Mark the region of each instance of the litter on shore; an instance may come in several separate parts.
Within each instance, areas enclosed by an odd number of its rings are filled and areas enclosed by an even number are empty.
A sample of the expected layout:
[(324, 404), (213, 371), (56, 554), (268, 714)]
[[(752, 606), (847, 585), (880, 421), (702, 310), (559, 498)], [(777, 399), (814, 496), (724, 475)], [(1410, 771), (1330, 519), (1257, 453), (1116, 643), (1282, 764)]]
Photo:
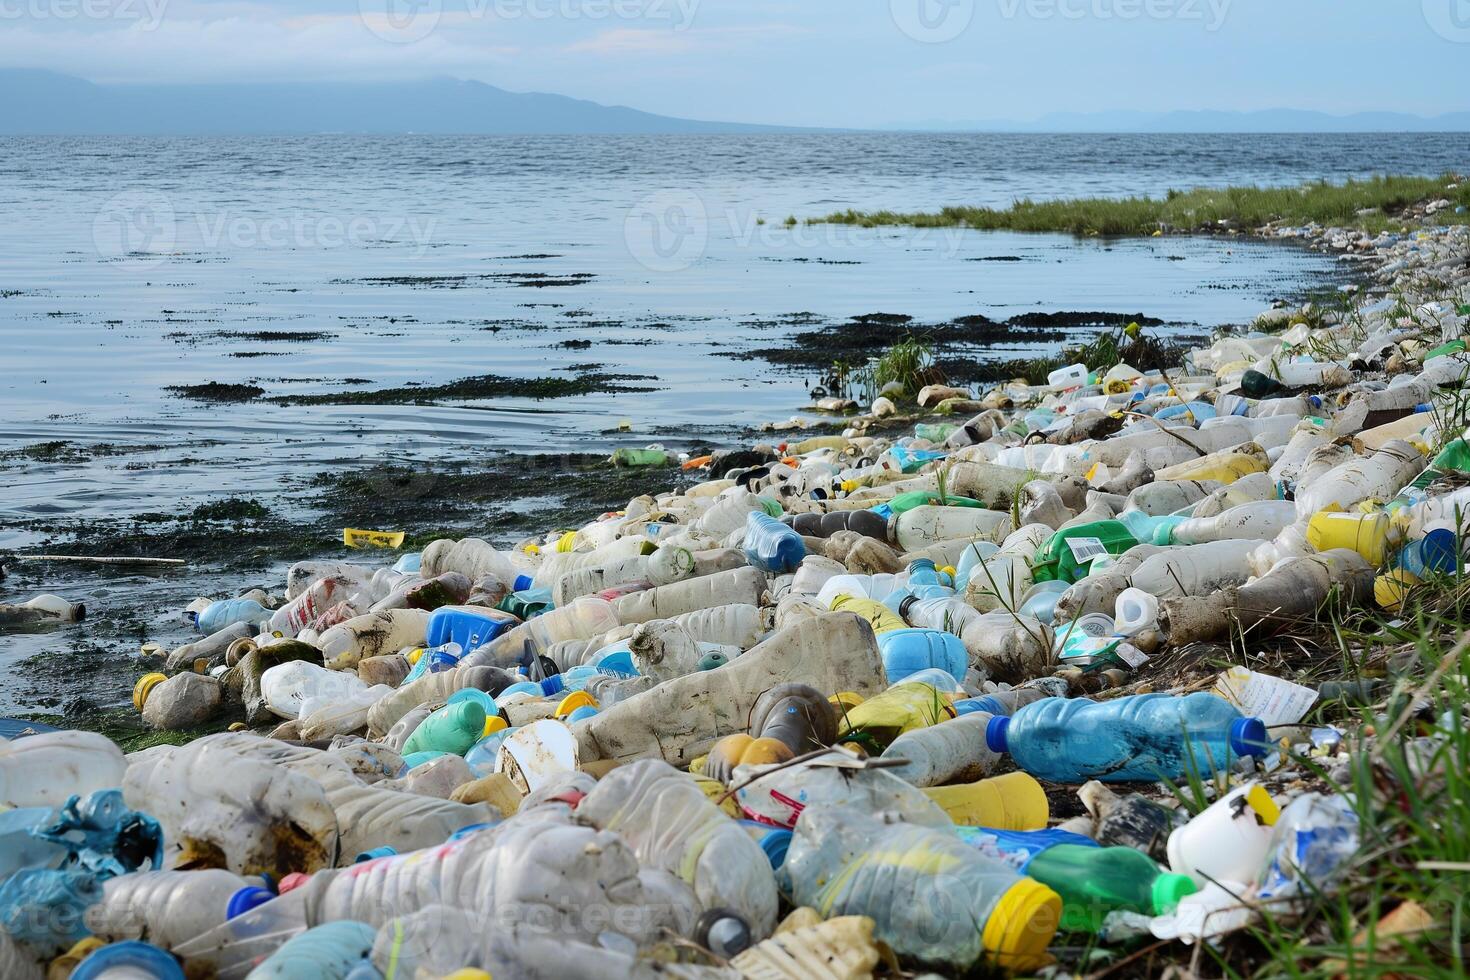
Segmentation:
[[(617, 450), (608, 465), (664, 468), (681, 487), (502, 548), (471, 536), (400, 554), (401, 530), (346, 530), (344, 558), (297, 563), (278, 590), (200, 597), (184, 610), (199, 639), (142, 658), (132, 703), (156, 730), (230, 729), (127, 754), (102, 734), (17, 725), (0, 759), (0, 975), (95, 977), (517, 978), (521, 977), (854, 978), (997, 968), (1068, 976), (1300, 919), (1387, 856), (1368, 833), (1376, 814), (1463, 773), (1464, 705), (1435, 699), (1464, 680), (1465, 644), (1396, 618), (1462, 586), (1470, 489), (1470, 227), (1371, 237), (1336, 229), (1272, 229), (1370, 262), (1367, 287), (1349, 290), (1341, 307), (1279, 307), (1164, 369), (1074, 363), (1038, 385), (1012, 381), (983, 391), (893, 382), (857, 407), (836, 396), (820, 407), (847, 414), (840, 435), (789, 435), (692, 459), (655, 447)], [(1447, 925), (1403, 895), (1401, 925), (1336, 950), (1341, 974)], [(0, 603), (0, 627), (81, 620), (86, 611), (61, 597)], [(1423, 675), (1376, 666), (1417, 631), (1435, 656)], [(1347, 621), (1397, 624), (1398, 633), (1346, 640)], [(1412, 762), (1352, 777), (1396, 744)]]

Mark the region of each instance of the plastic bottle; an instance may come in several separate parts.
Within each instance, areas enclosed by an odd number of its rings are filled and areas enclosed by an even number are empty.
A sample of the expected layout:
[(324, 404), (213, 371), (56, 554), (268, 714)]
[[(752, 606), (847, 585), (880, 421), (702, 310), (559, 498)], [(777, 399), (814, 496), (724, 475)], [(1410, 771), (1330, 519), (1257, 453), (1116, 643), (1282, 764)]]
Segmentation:
[(1148, 915), (1162, 915), (1173, 911), (1183, 897), (1197, 891), (1195, 883), (1188, 876), (1163, 872), (1149, 857), (1129, 847), (1101, 847), (1060, 844), (1042, 850), (1027, 861), (1021, 871), (1059, 894), (1063, 902), (1061, 929), (1075, 932), (1098, 932), (1108, 912), (1116, 910), (1132, 911)]
[(969, 658), (963, 643), (956, 635), (937, 630), (920, 628), (902, 628), (879, 633), (878, 640), (886, 675), (891, 683), (896, 683), (919, 671), (937, 666), (956, 678), (962, 678), (968, 668)]
[(86, 911), (86, 924), (93, 934), (106, 941), (147, 938), (167, 950), (225, 922), (231, 897), (250, 883), (246, 879), (222, 869), (199, 869), (188, 871), (141, 871), (109, 878), (103, 885), (103, 899)]
[(937, 724), (947, 718), (953, 718), (955, 713), (949, 699), (931, 684), (913, 681), (893, 685), (887, 690), (842, 713), (839, 723), (839, 741), (860, 743), (873, 752), (881, 752), (903, 733)]
[(511, 663), (521, 658), (527, 645), (538, 654), (544, 652), (554, 643), (565, 640), (590, 638), (617, 627), (619, 621), (613, 604), (595, 596), (585, 596), (567, 606), (552, 610), (517, 626), (467, 654), (461, 662), (462, 666)]
[(1250, 554), (1266, 542), (1249, 539), (1228, 539), (1169, 550), (1147, 558), (1130, 574), (1129, 584), (1161, 599), (1174, 596), (1196, 596), (1216, 592), (1225, 587), (1244, 583), (1252, 574)]
[(345, 980), (352, 968), (365, 960), (372, 949), (377, 932), (375, 927), (362, 922), (336, 921), (317, 926), (290, 939), (247, 975), (246, 980)]
[(1356, 457), (1331, 469), (1321, 477), (1300, 488), (1296, 498), (1298, 518), (1306, 519), (1323, 510), (1347, 510), (1364, 500), (1373, 499), (1387, 500), (1409, 483), (1423, 468), (1424, 458), (1413, 446), (1399, 440), (1393, 440), (1368, 458)]
[(875, 920), (874, 934), (900, 955), (965, 969), (985, 956), (1009, 970), (1026, 971), (1043, 963), (1061, 913), (1061, 899), (1049, 889), (980, 854), (947, 831), (901, 823), (886, 824), (842, 807), (808, 807), (801, 815), (780, 873), (795, 904), (820, 909), (825, 916), (866, 915)]
[(1202, 692), (1178, 697), (1161, 694), (1134, 695), (1100, 703), (1084, 699), (1048, 698), (1023, 707), (1011, 718), (992, 718), (987, 727), (987, 743), (994, 752), (1009, 752), (1018, 766), (1035, 777), (1055, 782), (1076, 783), (1098, 778), (1104, 782), (1178, 780), (1193, 770), (1204, 775), (1227, 768), (1236, 757), (1259, 754), (1270, 743), (1261, 720), (1243, 717), (1233, 705), (1214, 695)]
[(833, 612), (841, 611), (856, 614), (869, 623), (875, 634), (881, 635), (885, 633), (907, 629), (906, 623), (887, 606), (875, 600), (840, 594), (833, 598), (830, 607)]
[(77, 980), (184, 980), (185, 974), (173, 957), (151, 944), (133, 940), (106, 945), (87, 955), (69, 975)]
[(269, 630), (293, 637), (316, 620), (324, 611), (360, 590), (361, 582), (345, 576), (328, 576), (317, 580), (286, 604), (277, 609), (270, 615), (267, 626)]
[(422, 751), (438, 751), (462, 755), (479, 740), (483, 733), (486, 719), (486, 710), (478, 701), (470, 699), (451, 704), (432, 714), (419, 725), (405, 743), (403, 749), (404, 754)]
[(768, 936), (775, 926), (779, 896), (769, 862), (758, 845), (742, 827), (712, 803), (694, 779), (660, 760), (647, 759), (619, 767), (603, 777), (577, 806), (577, 817), (599, 829), (619, 833), (633, 847), (642, 868), (661, 868), (678, 876), (690, 886), (703, 909), (732, 909), (744, 919), (756, 940)]
[(316, 642), (329, 666), (338, 670), (353, 669), (361, 659), (393, 653), (405, 648), (424, 645), (426, 628), (430, 613), (422, 610), (404, 608), (388, 610), (352, 618), (323, 632)]
[(954, 507), (925, 505), (908, 510), (892, 519), (889, 530), (890, 541), (907, 551), (915, 551), (940, 542), (959, 539), (1000, 541), (1016, 529), (1008, 512), (966, 507)]
[(1355, 551), (1374, 566), (1382, 566), (1387, 559), (1391, 545), (1402, 541), (1392, 527), (1389, 515), (1383, 512), (1363, 513), (1324, 512), (1312, 515), (1307, 528), (1307, 542), (1319, 552), (1342, 548)]
[(1167, 846), (1170, 867), (1174, 872), (1189, 876), (1202, 887), (1210, 880), (1251, 884), (1263, 872), (1272, 837), (1272, 828), (1280, 816), (1280, 810), (1265, 790), (1257, 784), (1252, 783), (1237, 788), (1219, 799), (1186, 824), (1170, 833)]
[(300, 718), (302, 706), (308, 699), (321, 698), (349, 699), (361, 694), (368, 687), (353, 674), (330, 670), (303, 660), (293, 660), (268, 668), (261, 676), (260, 687), (267, 704), (273, 712), (289, 720)]
[(1003, 757), (989, 748), (985, 741), (985, 732), (991, 716), (983, 712), (971, 712), (947, 721), (902, 732), (882, 752), (887, 757), (907, 760), (907, 764), (888, 770), (916, 786), (924, 787), (935, 786), (957, 781), (974, 781), (990, 774)]
[(1023, 772), (1014, 772), (974, 782), (925, 787), (923, 793), (941, 807), (954, 823), (962, 825), (978, 825), (1019, 831), (1043, 829), (1048, 823), (1049, 803), (1046, 792), (1034, 778)]
[(195, 616), (195, 626), (202, 633), (213, 634), (235, 623), (246, 623), (254, 626), (265, 622), (271, 616), (271, 612), (254, 599), (244, 598), (216, 601)]
[(794, 572), (806, 554), (806, 549), (799, 534), (763, 512), (751, 512), (748, 516), (745, 534), (745, 553), (749, 564), (770, 574), (780, 574)]
[(766, 575), (757, 568), (746, 567), (702, 576), (632, 594), (616, 600), (611, 607), (616, 621), (606, 629), (613, 628), (617, 623), (634, 624), (656, 619), (667, 619), (717, 606), (740, 604), (759, 606), (768, 586)]
[(119, 786), (128, 767), (121, 751), (112, 740), (100, 734), (78, 731), (59, 731), (34, 735), (12, 741), (0, 741), (0, 805), (18, 808), (63, 806), (72, 795), (90, 796), (94, 792)]
[(1294, 502), (1281, 500), (1264, 500), (1240, 504), (1216, 516), (1177, 520), (1155, 531), (1153, 542), (1160, 545), (1180, 544), (1187, 545), (1234, 539), (1267, 540), (1274, 538), (1286, 527), (1297, 520)]
[(1047, 377), (1047, 384), (1052, 387), (1063, 388), (1071, 388), (1080, 386), (1086, 383), (1089, 375), (1089, 370), (1085, 364), (1076, 363), (1051, 371)]

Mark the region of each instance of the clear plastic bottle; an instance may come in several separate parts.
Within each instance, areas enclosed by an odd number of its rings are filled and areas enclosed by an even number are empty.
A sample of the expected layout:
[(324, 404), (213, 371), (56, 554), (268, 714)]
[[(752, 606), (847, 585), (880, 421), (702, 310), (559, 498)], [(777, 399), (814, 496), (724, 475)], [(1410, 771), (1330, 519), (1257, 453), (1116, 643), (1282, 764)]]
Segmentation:
[(269, 618), (268, 629), (292, 637), (316, 621), (319, 616), (329, 608), (343, 601), (359, 590), (361, 583), (346, 576), (326, 576), (313, 583), (292, 600), (275, 611)]
[(1058, 924), (1062, 902), (1053, 891), (965, 844), (953, 832), (903, 823), (887, 824), (849, 808), (812, 806), (802, 812), (780, 873), (794, 904), (820, 909), (825, 916), (866, 915), (875, 921), (875, 934), (901, 956), (966, 969), (985, 956), (1007, 970), (1024, 971), (1041, 965)]
[(353, 921), (335, 921), (314, 927), (290, 939), (247, 975), (246, 980), (344, 980), (352, 968), (365, 960), (372, 949), (377, 932), (375, 926)]
[(213, 602), (195, 617), (196, 628), (202, 633), (213, 634), (235, 623), (248, 623), (253, 626), (264, 622), (271, 617), (271, 612), (254, 599), (248, 598), (240, 598)]
[(1061, 783), (1080, 783), (1094, 778), (1105, 782), (1178, 780), (1193, 769), (1204, 776), (1224, 769), (1237, 757), (1258, 754), (1270, 743), (1261, 720), (1243, 717), (1232, 704), (1212, 694), (1201, 692), (1178, 697), (1165, 694), (1134, 695), (1100, 703), (1085, 699), (1047, 698), (1022, 707), (1012, 718), (993, 717), (987, 726), (986, 741), (993, 751), (1009, 753), (1020, 768), (1038, 778)]
[(350, 699), (359, 695), (368, 687), (352, 673), (330, 670), (307, 661), (293, 660), (269, 668), (260, 677), (260, 689), (270, 709), (281, 717), (292, 720), (302, 717), (301, 708), (306, 701), (317, 698)]
[(222, 869), (199, 869), (187, 871), (141, 871), (108, 879), (104, 884), (102, 901), (86, 910), (86, 924), (93, 934), (106, 941), (146, 938), (167, 950), (225, 922), (230, 898), (251, 883), (247, 879)]

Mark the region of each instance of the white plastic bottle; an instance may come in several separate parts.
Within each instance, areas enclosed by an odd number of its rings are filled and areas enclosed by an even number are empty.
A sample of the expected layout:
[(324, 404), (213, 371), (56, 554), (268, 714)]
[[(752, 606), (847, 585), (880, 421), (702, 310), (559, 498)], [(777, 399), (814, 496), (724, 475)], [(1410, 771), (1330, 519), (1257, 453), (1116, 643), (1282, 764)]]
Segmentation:
[(905, 551), (914, 551), (941, 542), (959, 539), (1001, 541), (1016, 528), (1008, 512), (980, 508), (923, 505), (904, 512), (890, 521), (889, 538)]
[(461, 666), (507, 663), (521, 656), (528, 642), (538, 654), (545, 653), (553, 644), (567, 640), (592, 638), (617, 627), (620, 621), (613, 603), (595, 596), (583, 596), (570, 604), (538, 615), (506, 632), (476, 650), (469, 652), (461, 662)]
[(128, 766), (122, 752), (112, 740), (100, 734), (80, 731), (62, 731), (33, 735), (12, 741), (0, 741), (0, 805), (11, 807), (59, 807), (73, 795), (87, 796), (96, 791), (120, 786)]
[(1197, 595), (1244, 583), (1252, 575), (1250, 553), (1267, 542), (1257, 539), (1229, 539), (1179, 548), (1147, 558), (1129, 577), (1130, 585), (1160, 598), (1184, 595)]
[(1264, 500), (1240, 504), (1216, 516), (1188, 519), (1174, 526), (1170, 532), (1170, 543), (1187, 545), (1234, 539), (1270, 540), (1296, 520), (1296, 506), (1294, 502), (1281, 500)]
[(332, 627), (321, 634), (316, 644), (331, 668), (341, 670), (355, 667), (361, 659), (395, 653), (401, 649), (424, 645), (430, 612), (405, 608), (387, 610), (356, 617)]
[(289, 720), (300, 719), (302, 705), (309, 699), (322, 698), (334, 700), (348, 700), (359, 696), (368, 688), (355, 674), (331, 670), (306, 661), (289, 661), (268, 668), (260, 677), (260, 689), (267, 704), (274, 713)]
[(614, 601), (612, 607), (616, 621), (623, 623), (638, 623), (656, 619), (666, 619), (703, 609), (732, 604), (759, 605), (767, 586), (766, 576), (758, 568), (748, 567), (702, 576), (624, 596)]

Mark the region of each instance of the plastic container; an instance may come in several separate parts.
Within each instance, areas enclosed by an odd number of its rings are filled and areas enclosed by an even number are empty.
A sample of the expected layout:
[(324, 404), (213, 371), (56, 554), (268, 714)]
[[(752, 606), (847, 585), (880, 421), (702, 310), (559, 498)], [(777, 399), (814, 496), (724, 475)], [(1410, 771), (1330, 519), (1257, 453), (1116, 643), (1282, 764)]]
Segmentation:
[(1040, 851), (1028, 860), (1021, 869), (1025, 874), (1055, 891), (1063, 900), (1061, 927), (1065, 931), (1094, 933), (1100, 930), (1107, 914), (1116, 910), (1130, 911), (1152, 916), (1168, 914), (1177, 907), (1181, 899), (1197, 890), (1195, 882), (1186, 875), (1163, 872), (1147, 855), (1128, 847), (1101, 847), (1070, 844), (1059, 844)]
[(1283, 500), (1265, 500), (1240, 504), (1216, 516), (1181, 520), (1155, 533), (1153, 542), (1160, 545), (1175, 544), (1189, 545), (1231, 539), (1267, 540), (1274, 538), (1297, 519), (1295, 503)]
[(1049, 817), (1049, 802), (1045, 791), (1034, 778), (1023, 772), (1014, 772), (969, 783), (925, 787), (923, 792), (944, 810), (954, 823), (961, 825), (980, 825), (1019, 831), (1040, 829), (1046, 827)]
[(941, 542), (960, 539), (1001, 541), (1016, 528), (1008, 512), (966, 507), (924, 505), (895, 516), (890, 523), (889, 540), (905, 551), (913, 552)]
[(973, 781), (988, 775), (1004, 757), (989, 748), (985, 741), (985, 732), (991, 716), (983, 712), (970, 712), (950, 720), (906, 731), (896, 736), (883, 751), (885, 757), (907, 760), (906, 764), (889, 771), (916, 786), (935, 786), (958, 781)]
[(367, 686), (353, 674), (333, 670), (305, 661), (293, 660), (268, 668), (260, 677), (260, 689), (270, 710), (282, 717), (293, 720), (300, 717), (303, 704), (309, 700), (324, 698), (345, 700), (354, 698), (366, 690)]
[(394, 653), (405, 648), (425, 645), (425, 634), (429, 612), (405, 608), (388, 610), (355, 617), (325, 630), (315, 642), (329, 666), (337, 670), (354, 669), (361, 659)]
[(1116, 555), (1125, 552), (1139, 542), (1124, 524), (1115, 520), (1104, 520), (1075, 526), (1056, 532), (1035, 557), (1033, 576), (1037, 582), (1053, 579), (1074, 582), (1086, 576), (1089, 561), (1105, 554)]
[(896, 684), (885, 691), (842, 713), (838, 731), (839, 741), (860, 743), (873, 754), (883, 751), (902, 734), (937, 724), (947, 718), (956, 717), (949, 699), (932, 685), (918, 682)]
[(195, 626), (201, 632), (207, 634), (215, 633), (237, 623), (244, 623), (254, 626), (261, 624), (271, 617), (271, 612), (254, 599), (245, 598), (216, 601), (195, 616)]
[(745, 533), (744, 549), (747, 560), (751, 565), (770, 574), (782, 574), (794, 572), (806, 555), (806, 549), (801, 537), (796, 531), (762, 512), (753, 511), (748, 515)]
[(877, 635), (903, 630), (907, 628), (907, 624), (884, 603), (873, 600), (840, 593), (832, 599), (830, 607), (833, 612), (846, 612), (858, 615), (867, 621)]
[(428, 716), (412, 733), (403, 746), (403, 754), (425, 751), (436, 751), (462, 756), (483, 736), (487, 714), (483, 705), (472, 698), (450, 704)]
[(303, 629), (313, 624), (321, 614), (336, 604), (344, 601), (361, 589), (362, 583), (358, 579), (346, 576), (327, 576), (317, 580), (289, 602), (271, 614), (268, 623), (269, 630), (279, 632), (288, 637), (294, 637)]
[(917, 672), (933, 667), (938, 667), (957, 679), (964, 676), (969, 664), (968, 654), (959, 637), (942, 631), (919, 628), (902, 628), (883, 632), (878, 638), (880, 652), (882, 656), (886, 675), (890, 682), (897, 683)]
[(1308, 523), (1307, 542), (1319, 552), (1340, 548), (1356, 551), (1374, 566), (1382, 566), (1387, 559), (1390, 544), (1391, 520), (1388, 514), (1380, 511), (1371, 513), (1351, 513), (1323, 512), (1313, 515)]
[(34, 735), (12, 741), (0, 741), (0, 805), (17, 808), (63, 806), (72, 795), (89, 796), (96, 791), (120, 786), (128, 766), (122, 752), (112, 740), (100, 734), (77, 731), (58, 731)]
[(93, 934), (104, 940), (140, 939), (144, 936), (165, 949), (170, 949), (225, 922), (231, 897), (249, 884), (246, 879), (223, 869), (200, 869), (188, 871), (141, 871), (108, 879), (103, 885), (103, 899), (86, 911), (86, 924)]
[(1011, 718), (992, 718), (987, 727), (987, 743), (993, 752), (1009, 752), (1018, 767), (1038, 778), (1061, 783), (1079, 783), (1095, 778), (1106, 782), (1179, 780), (1192, 770), (1204, 775), (1223, 770), (1237, 757), (1258, 754), (1270, 743), (1261, 720), (1243, 717), (1233, 705), (1214, 695), (1202, 692), (1179, 697), (1162, 694), (1134, 695), (1100, 703), (1084, 699), (1047, 698), (1023, 707)]
[(499, 610), (475, 606), (446, 606), (435, 610), (430, 615), (426, 626), (424, 642), (429, 647), (440, 647), (449, 643), (457, 643), (464, 653), (469, 653), (518, 625), (518, 619), (510, 614)]
[(1085, 364), (1077, 363), (1057, 369), (1049, 373), (1047, 377), (1047, 384), (1052, 387), (1067, 388), (1078, 387), (1086, 383), (1089, 376), (1089, 370)]
[(1061, 914), (1061, 899), (1051, 890), (980, 854), (947, 831), (900, 823), (888, 825), (843, 807), (808, 807), (799, 818), (780, 874), (795, 905), (817, 908), (826, 916), (865, 915), (875, 920), (874, 934), (900, 955), (964, 970), (984, 957), (1003, 968), (1018, 971), (1032, 970), (1043, 963)]
[(1265, 790), (1256, 783), (1237, 788), (1219, 799), (1184, 826), (1173, 831), (1168, 839), (1167, 850), (1170, 867), (1176, 873), (1189, 876), (1203, 888), (1210, 880), (1243, 884), (1254, 883), (1264, 869), (1273, 834), (1272, 828), (1280, 816), (1280, 810)]

